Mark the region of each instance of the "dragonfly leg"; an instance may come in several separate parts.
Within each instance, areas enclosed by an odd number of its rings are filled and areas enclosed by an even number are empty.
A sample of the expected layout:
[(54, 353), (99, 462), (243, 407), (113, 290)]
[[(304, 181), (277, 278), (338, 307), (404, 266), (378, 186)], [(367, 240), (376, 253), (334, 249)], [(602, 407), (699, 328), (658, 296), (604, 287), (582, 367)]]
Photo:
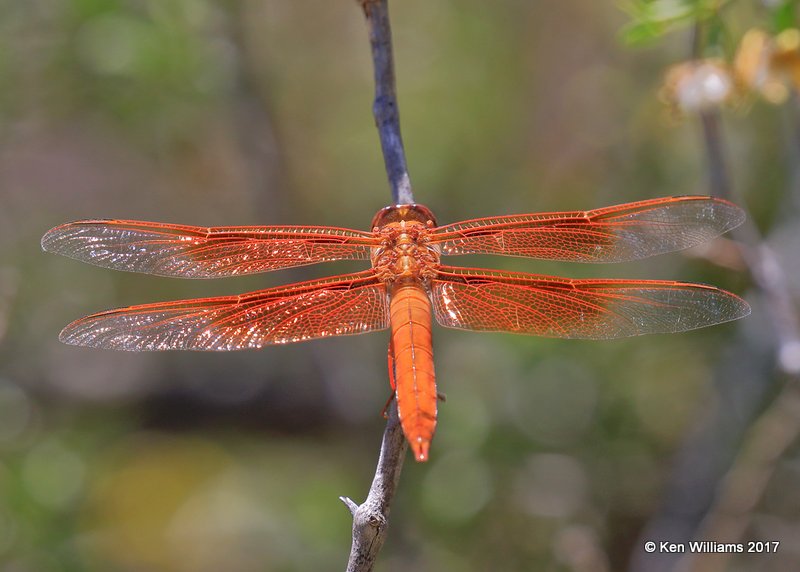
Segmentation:
[(393, 391), (397, 390), (396, 389), (395, 362), (393, 342), (390, 337), (387, 356), (389, 377), (390, 385)]
[(390, 337), (388, 349), (388, 368), (390, 385), (392, 390), (382, 410), (382, 415), (384, 419), (388, 419), (388, 409), (396, 395), (395, 363), (393, 347), (393, 343)]
[(396, 392), (392, 391), (387, 400), (383, 408), (381, 413), (384, 419), (388, 419), (388, 410), (392, 402), (395, 398), (395, 393)]

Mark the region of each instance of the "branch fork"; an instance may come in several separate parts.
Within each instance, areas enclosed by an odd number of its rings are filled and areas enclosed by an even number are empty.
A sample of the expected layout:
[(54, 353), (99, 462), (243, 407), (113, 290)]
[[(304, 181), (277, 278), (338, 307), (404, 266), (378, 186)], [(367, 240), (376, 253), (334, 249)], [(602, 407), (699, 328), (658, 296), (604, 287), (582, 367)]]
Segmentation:
[(398, 417), (396, 403), (392, 402), (389, 410), (387, 424), (383, 436), (377, 468), (366, 500), (360, 505), (348, 497), (339, 497), (353, 516), (352, 543), (347, 572), (367, 572), (372, 570), (378, 554), (386, 538), (390, 506), (398, 484), (407, 447), (407, 443), (403, 434)]

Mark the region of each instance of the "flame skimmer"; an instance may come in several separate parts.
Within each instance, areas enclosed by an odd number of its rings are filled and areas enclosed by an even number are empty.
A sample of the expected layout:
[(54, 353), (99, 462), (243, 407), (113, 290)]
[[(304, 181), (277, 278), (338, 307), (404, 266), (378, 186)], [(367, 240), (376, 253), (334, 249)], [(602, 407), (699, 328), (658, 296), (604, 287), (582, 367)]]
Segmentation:
[(430, 210), (420, 205), (387, 206), (376, 214), (370, 232), (318, 226), (201, 227), (123, 220), (85, 220), (54, 227), (42, 239), (43, 249), (97, 265), (120, 270), (187, 278), (214, 278), (262, 272), (332, 260), (371, 259), (371, 269), (238, 295), (140, 305), (97, 313), (73, 322), (62, 331), (59, 339), (68, 344), (131, 351), (172, 350), (237, 350), (325, 337), (358, 334), (390, 328), (390, 377), (402, 426), (417, 461), (426, 461), (437, 418), (437, 401), (431, 341), (432, 316), (442, 326), (480, 331), (499, 331), (560, 338), (609, 339), (643, 334), (685, 331), (741, 318), (751, 311), (745, 301), (728, 292), (708, 285), (659, 280), (575, 279), (441, 265), (440, 256), (485, 253), (577, 262), (621, 262), (684, 249), (713, 238), (741, 224), (744, 211), (726, 201), (701, 195), (649, 200), (594, 210), (487, 217), (438, 227)]

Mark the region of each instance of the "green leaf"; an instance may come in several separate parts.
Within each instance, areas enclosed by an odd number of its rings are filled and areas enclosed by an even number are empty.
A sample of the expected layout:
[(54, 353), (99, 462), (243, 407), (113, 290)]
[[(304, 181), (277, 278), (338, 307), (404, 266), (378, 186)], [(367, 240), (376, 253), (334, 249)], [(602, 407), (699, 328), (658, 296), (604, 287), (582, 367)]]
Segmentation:
[(621, 7), (631, 15), (631, 21), (622, 28), (620, 36), (627, 45), (638, 45), (653, 41), (672, 31), (694, 25), (714, 17), (718, 12), (729, 0), (632, 0)]
[(773, 27), (776, 32), (780, 32), (784, 30), (796, 27), (798, 25), (796, 16), (797, 4), (797, 0), (786, 0), (783, 4), (776, 8), (773, 13)]
[(620, 33), (620, 37), (625, 44), (633, 46), (642, 45), (655, 41), (665, 33), (665, 26), (656, 23), (645, 21), (632, 22), (624, 26)]

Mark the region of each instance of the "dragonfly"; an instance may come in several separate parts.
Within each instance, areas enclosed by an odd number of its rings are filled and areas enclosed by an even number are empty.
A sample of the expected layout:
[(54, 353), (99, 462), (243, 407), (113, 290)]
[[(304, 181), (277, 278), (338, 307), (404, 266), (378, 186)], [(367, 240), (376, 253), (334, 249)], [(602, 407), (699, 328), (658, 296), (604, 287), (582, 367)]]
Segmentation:
[(60, 341), (73, 345), (129, 351), (192, 350), (236, 350), (390, 329), (389, 376), (401, 426), (417, 461), (427, 461), (437, 422), (437, 394), (432, 347), (432, 321), (449, 328), (564, 338), (606, 340), (638, 335), (681, 332), (731, 321), (748, 315), (751, 309), (741, 297), (710, 285), (664, 280), (580, 279), (444, 265), (441, 257), (472, 254), (495, 254), (546, 260), (592, 263), (629, 261), (692, 247), (725, 233), (744, 222), (744, 211), (728, 201), (705, 196), (683, 196), (647, 200), (592, 210), (497, 216), (439, 226), (429, 208), (418, 204), (386, 206), (375, 215), (370, 232), (325, 226), (272, 226), (204, 227), (126, 220), (82, 220), (55, 227), (42, 236), (42, 249), (106, 268), (171, 277), (206, 279), (244, 275), (337, 260), (369, 259), (370, 269), (237, 295), (145, 304), (100, 312), (71, 322), (60, 334)]

